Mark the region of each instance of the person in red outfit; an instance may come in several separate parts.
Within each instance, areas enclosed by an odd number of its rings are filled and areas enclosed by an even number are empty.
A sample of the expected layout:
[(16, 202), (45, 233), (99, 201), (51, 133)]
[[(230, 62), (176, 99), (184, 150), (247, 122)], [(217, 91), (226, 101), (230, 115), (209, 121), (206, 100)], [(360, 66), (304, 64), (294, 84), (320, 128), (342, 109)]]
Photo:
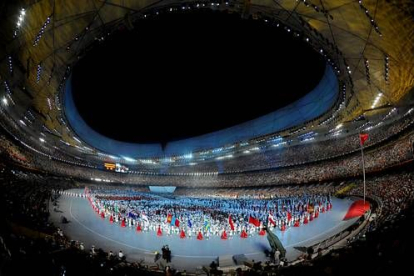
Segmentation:
[(243, 229), (240, 236), (242, 238), (247, 238), (248, 236), (248, 234), (247, 234), (245, 229), (243, 227)]
[(224, 229), (221, 235), (221, 239), (226, 240), (228, 238), (227, 235), (226, 231)]
[(183, 228), (180, 233), (180, 238), (183, 239), (186, 237), (184, 230)]
[(299, 219), (297, 219), (294, 224), (294, 227), (299, 227), (300, 225)]
[(200, 230), (199, 231), (197, 237), (198, 240), (203, 240), (203, 236)]
[(262, 228), (259, 232), (260, 237), (261, 236), (264, 236), (266, 233), (266, 231)]

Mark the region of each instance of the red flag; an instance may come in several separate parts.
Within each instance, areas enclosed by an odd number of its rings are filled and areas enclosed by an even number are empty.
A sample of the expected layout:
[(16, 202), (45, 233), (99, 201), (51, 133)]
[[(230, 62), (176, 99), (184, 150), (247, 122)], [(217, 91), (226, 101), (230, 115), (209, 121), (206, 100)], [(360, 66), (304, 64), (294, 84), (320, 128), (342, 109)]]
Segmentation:
[(365, 141), (368, 140), (369, 136), (366, 132), (365, 134), (359, 134), (360, 140), (361, 145), (364, 145)]
[(234, 231), (235, 227), (234, 229), (234, 224), (232, 220), (231, 215), (229, 215), (229, 222), (231, 230)]
[(287, 218), (289, 222), (292, 218), (292, 216), (290, 212), (288, 210), (287, 214)]
[(249, 223), (250, 223), (256, 226), (256, 227), (260, 227), (260, 221), (257, 219), (251, 216), (249, 216)]
[(172, 217), (171, 213), (170, 215), (169, 213), (167, 216), (167, 223), (171, 223)]
[(370, 208), (370, 203), (368, 202), (364, 202), (363, 200), (359, 200), (354, 202), (352, 202), (354, 203), (350, 206), (348, 211), (343, 220), (347, 220), (364, 215), (366, 211), (368, 211)]
[(179, 227), (180, 223), (180, 222), (177, 218), (175, 221), (175, 226), (178, 227)]

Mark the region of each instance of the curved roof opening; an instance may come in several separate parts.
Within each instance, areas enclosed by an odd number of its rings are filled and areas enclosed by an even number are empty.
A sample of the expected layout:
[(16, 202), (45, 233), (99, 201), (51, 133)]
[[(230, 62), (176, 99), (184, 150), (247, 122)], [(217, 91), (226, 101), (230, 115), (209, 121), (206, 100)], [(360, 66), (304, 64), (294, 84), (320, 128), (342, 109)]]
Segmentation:
[(301, 39), (296, 39), (285, 29), (267, 25), (265, 22), (251, 19), (244, 20), (238, 15), (209, 11), (195, 12), (161, 14), (156, 17), (138, 21), (133, 30), (120, 30), (91, 51), (75, 66), (72, 77), (72, 88), (75, 104), (81, 116), (90, 127), (102, 135), (119, 141), (139, 143), (162, 143), (197, 136), (227, 128), (262, 116), (285, 106), (301, 98), (317, 86), (325, 72), (325, 60)]

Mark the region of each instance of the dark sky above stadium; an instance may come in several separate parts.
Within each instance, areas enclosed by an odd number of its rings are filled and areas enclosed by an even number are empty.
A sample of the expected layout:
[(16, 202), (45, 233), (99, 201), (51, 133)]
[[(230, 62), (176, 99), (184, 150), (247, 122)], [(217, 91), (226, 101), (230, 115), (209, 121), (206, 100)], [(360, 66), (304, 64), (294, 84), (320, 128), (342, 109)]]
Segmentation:
[(178, 14), (162, 14), (154, 18), (138, 21), (132, 31), (123, 29), (112, 35), (86, 54), (75, 67), (73, 73), (73, 91), (76, 105), (81, 115), (88, 124), (98, 132), (113, 139), (130, 142), (149, 143), (163, 143), (204, 134), (229, 127), (269, 113), (298, 99), (313, 89), (321, 79), (325, 66), (323, 58), (304, 42), (284, 30), (257, 20), (242, 20), (239, 15), (205, 11), (201, 12), (186, 12)]

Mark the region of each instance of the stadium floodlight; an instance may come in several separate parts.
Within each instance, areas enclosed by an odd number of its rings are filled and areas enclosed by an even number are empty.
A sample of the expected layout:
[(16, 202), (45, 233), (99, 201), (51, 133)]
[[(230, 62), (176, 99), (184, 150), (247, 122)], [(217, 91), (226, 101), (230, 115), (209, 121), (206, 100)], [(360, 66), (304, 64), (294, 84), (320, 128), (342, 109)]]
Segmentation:
[[(18, 20), (16, 24), (16, 29), (19, 29), (21, 27), (24, 20), (25, 15), (26, 13), (25, 9), (21, 9), (20, 13), (18, 17)], [(15, 35), (17, 35), (17, 30), (15, 30)]]
[(383, 95), (384, 94), (380, 92), (375, 99), (371, 107), (371, 109), (374, 109), (382, 97)]
[(338, 125), (337, 125), (335, 129), (338, 129), (342, 127), (344, 125), (341, 123)]
[(41, 138), (39, 138), (40, 142), (44, 143), (45, 141), (45, 139)]
[(4, 105), (8, 106), (6, 105), (8, 105), (8, 101), (6, 97), (3, 97), (2, 101)]

